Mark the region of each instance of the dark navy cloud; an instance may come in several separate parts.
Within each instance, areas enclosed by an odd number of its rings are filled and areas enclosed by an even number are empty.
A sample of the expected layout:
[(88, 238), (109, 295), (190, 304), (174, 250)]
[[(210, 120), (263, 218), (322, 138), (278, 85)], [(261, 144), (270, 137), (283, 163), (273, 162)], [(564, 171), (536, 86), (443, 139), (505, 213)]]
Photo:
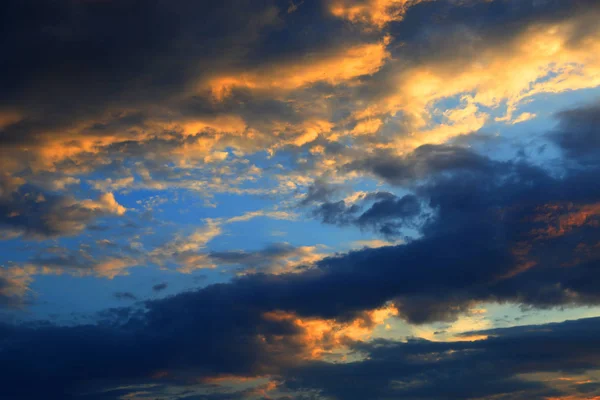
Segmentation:
[(432, 399), (469, 399), (493, 397), (516, 399), (542, 399), (565, 396), (587, 389), (590, 396), (598, 394), (598, 388), (593, 386), (580, 388), (574, 383), (567, 393), (538, 381), (523, 379), (519, 374), (538, 373), (558, 373), (562, 375), (576, 374), (598, 369), (598, 332), (600, 320), (596, 318), (547, 325), (529, 326), (493, 331), (488, 339), (471, 342), (449, 343), (413, 339), (405, 343), (382, 340), (358, 344), (355, 349), (364, 353), (369, 357), (365, 360), (343, 364), (332, 364), (319, 362), (294, 370), (288, 384), (292, 387), (310, 387), (322, 390), (322, 394), (337, 399), (357, 400), (367, 398), (381, 399), (388, 398)]
[(416, 221), (422, 213), (422, 207), (418, 198), (411, 194), (400, 197), (388, 192), (376, 192), (367, 194), (359, 203), (348, 204), (343, 200), (335, 202), (324, 202), (312, 210), (312, 215), (320, 219), (323, 223), (343, 226), (354, 225), (362, 229), (370, 229), (385, 236), (392, 237), (400, 235), (403, 229), (416, 226)]
[[(598, 339), (599, 319), (587, 319), (562, 323), (511, 328), (471, 333), (489, 335), (488, 339), (469, 342), (432, 342), (416, 339), (403, 342), (384, 340), (353, 343), (352, 350), (369, 357), (361, 361), (342, 363), (288, 361), (296, 350), (291, 341), (278, 352), (253, 336), (258, 333), (268, 341), (293, 335), (294, 331), (285, 324), (261, 321), (240, 306), (236, 307), (240, 312), (232, 312), (231, 306), (206, 309), (188, 308), (190, 297), (180, 297), (151, 303), (143, 316), (132, 309), (114, 310), (112, 318), (96, 325), (69, 327), (57, 327), (46, 324), (23, 326), (0, 325), (0, 360), (13, 368), (3, 374), (0, 392), (5, 398), (34, 399), (42, 395), (50, 399), (113, 399), (132, 391), (121, 385), (157, 382), (159, 386), (168, 384), (185, 387), (191, 377), (195, 379), (221, 373), (252, 374), (271, 373), (284, 382), (288, 390), (315, 390), (334, 399), (349, 399), (402, 397), (415, 399), (472, 398), (499, 395), (520, 399), (539, 399), (566, 394), (539, 381), (525, 380), (519, 375), (529, 373), (558, 373), (569, 376), (599, 369)], [(589, 394), (598, 393), (597, 386), (571, 387), (571, 391), (582, 390)], [(152, 378), (156, 371), (170, 371), (166, 377)]]
[(130, 292), (115, 292), (114, 295), (115, 298), (119, 300), (130, 301), (135, 301), (137, 300), (137, 296)]
[(600, 158), (600, 102), (595, 104), (587, 105), (581, 107), (563, 111), (557, 114), (559, 122), (558, 126), (555, 131), (548, 135), (551, 140), (562, 149), (567, 159), (572, 160), (584, 165), (591, 164), (598, 165)]
[(444, 145), (424, 145), (419, 147), (405, 157), (399, 157), (391, 152), (384, 151), (375, 155), (353, 161), (342, 168), (349, 171), (359, 171), (369, 173), (394, 185), (407, 185), (429, 176), (443, 172), (460, 171), (485, 171), (493, 167), (489, 159), (463, 147)]
[(152, 286), (152, 290), (155, 292), (159, 292), (163, 291), (168, 288), (168, 283), (164, 282)]

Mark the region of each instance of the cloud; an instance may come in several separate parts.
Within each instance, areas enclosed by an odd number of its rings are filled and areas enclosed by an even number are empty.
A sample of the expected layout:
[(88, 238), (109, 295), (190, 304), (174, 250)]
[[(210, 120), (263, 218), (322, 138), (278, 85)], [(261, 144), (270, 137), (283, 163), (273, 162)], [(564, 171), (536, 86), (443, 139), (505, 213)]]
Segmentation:
[(134, 301), (138, 300), (137, 299), (137, 298), (133, 293), (129, 292), (115, 292), (114, 295), (115, 298), (119, 300)]
[[(295, 219), (295, 214), (286, 211), (268, 210), (260, 210), (247, 212), (241, 215), (227, 218), (211, 219), (206, 219), (203, 227), (197, 229), (192, 233), (186, 236), (179, 236), (167, 243), (152, 250), (149, 254), (150, 261), (161, 266), (167, 266), (171, 264), (178, 265), (180, 272), (189, 273), (196, 269), (209, 268), (216, 268), (219, 261), (229, 264), (226, 259), (235, 259), (236, 255), (232, 252), (227, 257), (227, 252), (212, 254), (206, 250), (207, 244), (224, 232), (224, 227), (230, 224), (248, 221), (255, 218), (264, 217), (280, 220), (291, 220)], [(243, 253), (237, 253), (238, 258), (244, 258)], [(235, 262), (230, 264), (239, 264)]]
[(329, 3), (329, 10), (335, 17), (346, 19), (354, 23), (364, 24), (368, 27), (382, 28), (389, 23), (395, 21), (400, 21), (406, 13), (407, 9), (423, 1), (432, 1), (430, 0), (370, 0), (366, 1), (354, 0), (331, 0)]
[(265, 217), (280, 220), (293, 220), (297, 217), (295, 214), (287, 211), (273, 210), (260, 210), (256, 211), (247, 212), (239, 216), (232, 217), (225, 220), (225, 223), (245, 222), (254, 218), (261, 217)]
[(489, 168), (488, 160), (482, 156), (465, 148), (446, 145), (423, 145), (406, 155), (399, 156), (388, 151), (381, 151), (377, 154), (353, 161), (343, 167), (347, 170), (367, 172), (394, 185), (407, 185), (425, 177), (443, 172)]
[(598, 127), (600, 121), (598, 115), (600, 108), (599, 104), (596, 103), (569, 110), (563, 111), (557, 114), (559, 122), (558, 127), (553, 132), (548, 135), (563, 151), (568, 158), (583, 164), (597, 164), (598, 152), (600, 149), (600, 130)]
[(24, 303), (24, 297), (29, 291), (29, 285), (32, 280), (32, 275), (34, 272), (32, 268), (6, 267), (1, 265), (0, 270), (0, 306), (5, 307), (9, 307), (22, 306)]
[[(443, 392), (446, 398), (476, 398), (503, 394), (514, 398), (543, 398), (577, 393), (577, 382), (557, 390), (548, 379), (526, 378), (531, 374), (560, 373), (562, 377), (575, 376), (598, 370), (598, 318), (561, 323), (467, 333), (488, 335), (486, 340), (455, 342), (435, 342), (419, 339), (405, 341), (369, 340), (373, 328), (395, 314), (393, 307), (370, 311), (353, 320), (342, 321), (301, 318), (294, 314), (278, 312), (259, 314), (250, 303), (217, 301), (224, 286), (216, 285), (196, 293), (187, 293), (146, 303), (146, 311), (141, 313), (133, 307), (105, 311), (101, 322), (89, 325), (59, 327), (48, 324), (1, 325), (5, 345), (0, 351), (0, 359), (13, 367), (1, 377), (0, 394), (27, 399), (44, 394), (49, 398), (95, 398), (93, 394), (110, 393), (118, 386), (127, 393), (140, 390), (125, 384), (134, 382), (176, 385), (183, 388), (221, 378), (275, 376), (287, 391), (316, 391), (335, 399), (385, 398), (392, 396), (405, 396), (417, 399), (435, 399)], [(357, 353), (359, 359), (327, 361), (325, 356), (343, 347)], [(35, 351), (36, 360), (20, 357), (26, 351)], [(52, 369), (52, 378), (42, 372)], [(360, 375), (360, 380), (347, 378)], [(190, 372), (195, 384), (189, 381)]]
[(338, 85), (365, 75), (371, 75), (377, 72), (384, 64), (389, 55), (386, 49), (389, 40), (386, 39), (377, 43), (363, 44), (335, 50), (322, 54), (308, 55), (303, 58), (279, 65), (273, 65), (254, 72), (235, 73), (229, 76), (218, 76), (211, 79), (207, 84), (217, 100), (222, 100), (233, 90), (237, 88), (246, 88), (252, 90), (295, 90), (321, 81), (331, 85)]
[(166, 288), (167, 290), (168, 284), (165, 282), (158, 284), (152, 286), (152, 290), (155, 292), (160, 292), (165, 290)]
[(536, 114), (527, 112), (525, 112), (521, 114), (512, 121), (512, 124), (516, 124), (528, 121), (533, 119), (536, 118)]
[[(99, 383), (103, 387), (119, 386), (119, 382), (152, 380), (152, 376), (167, 369), (166, 380), (187, 382), (188, 366), (196, 371), (195, 378), (227, 374), (239, 375), (264, 374), (277, 369), (276, 354), (269, 352), (269, 341), (282, 334), (294, 336), (296, 329), (287, 322), (264, 319), (257, 312), (245, 307), (219, 307), (216, 303), (202, 311), (193, 304), (196, 300), (183, 296), (147, 304), (147, 312), (139, 314), (132, 308), (107, 310), (101, 323), (71, 327), (47, 326), (17, 326), (1, 325), (3, 343), (8, 344), (0, 349), (0, 360), (12, 366), (10, 374), (2, 376), (2, 396), (32, 399), (42, 394), (51, 399), (83, 397)], [(24, 351), (35, 351), (35, 358), (21, 357)], [(278, 346), (285, 348), (285, 343), (279, 342)], [(33, 379), (36, 384), (25, 385)], [(286, 349), (293, 351), (294, 345), (290, 342), (292, 346)], [(47, 370), (53, 373), (35, 373)]]
[[(68, 185), (97, 170), (103, 177), (91, 181), (102, 191), (179, 188), (197, 191), (208, 197), (221, 193), (273, 195), (292, 192), (296, 175), (331, 173), (337, 164), (355, 161), (349, 153), (331, 153), (334, 148), (349, 144), (368, 153), (380, 148), (405, 155), (426, 143), (443, 143), (454, 137), (481, 129), (493, 118), (490, 109), (505, 110), (506, 123), (527, 115), (516, 114), (518, 105), (540, 93), (555, 93), (597, 86), (596, 38), (596, 5), (589, 0), (574, 3), (494, 1), (333, 1), (299, 8), (287, 15), (288, 4), (229, 1), (230, 13), (189, 2), (177, 7), (159, 2), (148, 8), (129, 2), (118, 7), (112, 2), (43, 2), (31, 12), (15, 1), (4, 2), (5, 13), (25, 21), (21, 24), (9, 24), (7, 45), (20, 55), (5, 66), (4, 76), (10, 76), (0, 104), (3, 169), (31, 184), (44, 180), (60, 191), (70, 191)], [(303, 171), (279, 171), (261, 167), (276, 183), (268, 188), (242, 156), (263, 151), (290, 153)], [(136, 16), (136, 33), (122, 16), (126, 11)], [(338, 19), (358, 22), (375, 30), (357, 30)], [(77, 77), (62, 64), (67, 58), (77, 65)], [(119, 62), (118, 75), (99, 53)], [(100, 27), (114, 26), (108, 38)], [(307, 163), (301, 149), (312, 151)], [(204, 38), (202, 47), (197, 45), (199, 34)], [(446, 106), (459, 97), (459, 104)], [(512, 26), (508, 36), (504, 26)], [(278, 38), (286, 37), (284, 47)]]
[[(590, 55), (589, 48), (597, 46), (597, 33), (591, 17), (599, 12), (592, 2), (571, 3), (543, 2), (483, 1), (464, 2), (436, 1), (423, 3), (410, 9), (415, 13), (392, 31), (402, 38), (404, 46), (398, 48), (384, 73), (376, 77), (360, 99), (366, 107), (357, 107), (353, 112), (354, 120), (360, 121), (400, 114), (409, 122), (408, 134), (395, 136), (388, 147), (402, 153), (409, 152), (423, 144), (441, 144), (456, 136), (480, 130), (490, 117), (489, 109), (503, 110), (504, 115), (496, 118), (500, 122), (512, 122), (523, 115), (514, 116), (521, 104), (542, 93), (559, 93), (598, 86), (598, 58)], [(460, 98), (458, 106), (448, 105), (448, 101)], [(480, 25), (467, 22), (474, 19), (486, 21)], [(505, 29), (508, 25), (512, 27), (508, 35)]]
[[(361, 196), (360, 200), (353, 204), (346, 204), (346, 200), (341, 200), (337, 202), (324, 202), (312, 210), (312, 214), (320, 219), (324, 223), (338, 225), (355, 225), (363, 229), (372, 229), (390, 238), (399, 235), (402, 229), (414, 227), (418, 218), (422, 213), (422, 207), (418, 198), (411, 194), (400, 197), (388, 192), (375, 192)], [(370, 206), (364, 210), (366, 204)]]
[[(301, 4), (275, 1), (226, 0), (219, 8), (195, 1), (53, 1), (7, 0), (0, 3), (1, 45), (9, 57), (0, 70), (0, 238), (53, 240), (52, 244), (28, 242), (19, 262), (3, 264), (0, 273), (0, 304), (12, 307), (26, 305), (33, 276), (43, 274), (113, 278), (128, 274), (132, 266), (148, 266), (188, 273), (200, 268), (232, 267), (238, 273), (231, 281), (101, 312), (93, 321), (60, 325), (48, 321), (0, 323), (0, 364), (9, 366), (0, 377), (0, 397), (29, 399), (110, 398), (302, 398), (310, 396), (338, 399), (435, 398), (570, 398), (597, 396), (598, 320), (502, 330), (467, 332), (460, 343), (419, 340), (372, 340), (388, 319), (419, 326), (439, 321), (464, 326), (484, 302), (545, 309), (599, 305), (600, 215), (597, 103), (558, 113), (558, 127), (540, 140), (550, 139), (562, 153), (560, 160), (494, 159), (448, 141), (490, 127), (523, 122), (534, 117), (520, 106), (540, 96), (600, 86), (599, 10), (597, 1), (331, 0)], [(223, 235), (235, 231), (237, 224), (265, 217), (287, 222), (300, 219), (293, 206), (300, 206), (324, 223), (357, 227), (388, 239), (359, 242), (371, 246), (328, 255), (319, 247), (279, 243), (241, 250), (211, 246)], [(147, 211), (162, 201), (140, 197), (170, 189), (169, 199), (192, 190), (212, 206), (224, 192), (233, 209), (249, 195), (278, 206), (236, 215), (219, 215), (183, 229), (166, 240), (162, 228), (178, 222), (142, 226), (128, 246), (93, 235), (99, 223), (144, 217), (126, 207), (132, 199)], [(145, 249), (138, 237), (159, 228), (160, 244)], [(223, 391), (211, 391), (225, 376), (237, 386), (249, 379), (254, 385)], [(135, 293), (110, 291), (118, 300), (135, 301)], [(319, 226), (307, 224), (300, 237), (311, 237)], [(151, 292), (164, 294), (168, 284), (158, 283)], [(575, 382), (557, 379), (585, 376)]]
[(229, 251), (211, 252), (207, 255), (211, 262), (219, 266), (238, 266), (240, 274), (257, 273), (264, 273), (277, 274), (295, 272), (299, 272), (309, 267), (315, 262), (323, 258), (325, 254), (319, 252), (319, 246), (302, 246), (296, 247), (286, 243), (273, 243), (260, 250), (254, 251)]
[(340, 187), (330, 184), (323, 179), (322, 178), (318, 178), (309, 186), (306, 195), (299, 204), (302, 205), (308, 205), (317, 202), (321, 202), (325, 201), (330, 200), (331, 196), (340, 190)]
[[(268, 1), (260, 6), (253, 2), (233, 0), (222, 10), (187, 1), (176, 6), (157, 1), (142, 5), (129, 1), (120, 4), (110, 1), (74, 1), (68, 0), (35, 2), (35, 6), (12, 0), (2, 3), (2, 15), (13, 16), (0, 22), (7, 28), (1, 45), (17, 57), (2, 65), (2, 94), (0, 98), (0, 123), (2, 134), (0, 157), (3, 171), (20, 174), (30, 181), (38, 174), (64, 172), (79, 175), (107, 166), (126, 148), (152, 147), (152, 139), (167, 140), (172, 132), (168, 122), (175, 119), (183, 134), (199, 129), (206, 131), (239, 129), (245, 122), (237, 115), (217, 115), (205, 112), (183, 115), (178, 104), (190, 85), (224, 66), (240, 62), (254, 45), (260, 47), (259, 32), (277, 25), (279, 21), (275, 2)], [(100, 186), (112, 190), (121, 189), (130, 175), (119, 169)], [(219, 154), (209, 149), (201, 159)], [(198, 37), (203, 37), (204, 45), (198, 47)], [(106, 26), (112, 26), (110, 34), (105, 31)], [(114, 71), (114, 62), (121, 67)]]
[(121, 216), (125, 214), (126, 208), (119, 204), (112, 193), (103, 193), (95, 200), (90, 199), (78, 200), (70, 196), (58, 195), (44, 192), (23, 184), (22, 180), (5, 176), (0, 179), (0, 228), (13, 230), (34, 238), (47, 238), (74, 235), (82, 231), (98, 218), (109, 216)]
[[(581, 395), (576, 381), (563, 386), (554, 386), (560, 379), (579, 375), (588, 371), (595, 375), (598, 369), (596, 357), (589, 352), (597, 339), (594, 333), (599, 319), (588, 319), (557, 324), (511, 328), (501, 331), (494, 331), (494, 335), (485, 340), (455, 343), (438, 343), (415, 339), (404, 343), (381, 340), (359, 344), (356, 349), (365, 352), (366, 358), (360, 361), (343, 364), (333, 364), (317, 362), (289, 373), (295, 378), (289, 382), (292, 387), (310, 387), (321, 390), (322, 396), (337, 399), (387, 398), (402, 397), (418, 399), (464, 399), (493, 398), (530, 399), (563, 398), (587, 399), (599, 392)], [(360, 380), (349, 378), (359, 376)]]

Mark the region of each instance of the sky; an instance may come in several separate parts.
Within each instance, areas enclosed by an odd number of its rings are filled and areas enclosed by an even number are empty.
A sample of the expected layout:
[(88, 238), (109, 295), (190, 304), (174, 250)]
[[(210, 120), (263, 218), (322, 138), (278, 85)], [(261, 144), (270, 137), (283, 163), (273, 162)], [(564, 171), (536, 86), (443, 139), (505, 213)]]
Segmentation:
[(0, 390), (2, 400), (460, 400), (600, 400), (600, 8), (595, 0), (5, 0), (0, 2)]

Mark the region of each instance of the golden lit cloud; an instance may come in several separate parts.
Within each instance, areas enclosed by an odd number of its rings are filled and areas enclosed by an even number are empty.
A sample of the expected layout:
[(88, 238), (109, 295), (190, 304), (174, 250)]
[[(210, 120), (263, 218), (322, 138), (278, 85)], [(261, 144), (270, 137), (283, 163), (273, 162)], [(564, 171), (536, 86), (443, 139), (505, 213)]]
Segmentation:
[(352, 135), (360, 135), (371, 134), (376, 133), (383, 124), (381, 120), (376, 118), (372, 119), (369, 118), (362, 121), (358, 122), (351, 132)]
[(424, 1), (433, 1), (431, 0), (369, 0), (365, 1), (355, 0), (330, 0), (329, 9), (334, 16), (348, 20), (354, 23), (358, 23), (377, 28), (382, 28), (390, 22), (402, 20), (408, 8)]
[(214, 77), (206, 83), (216, 100), (222, 100), (230, 94), (232, 89), (239, 88), (261, 91), (296, 90), (318, 82), (322, 82), (332, 85), (337, 85), (348, 82), (359, 77), (376, 73), (384, 64), (389, 55), (386, 47), (390, 40), (386, 38), (376, 43), (358, 45), (336, 50), (330, 50), (322, 54), (310, 54), (295, 60), (269, 66), (253, 71), (246, 71)]
[[(495, 119), (500, 122), (517, 123), (533, 118), (534, 114), (524, 113), (514, 117), (519, 105), (536, 95), (544, 93), (558, 93), (600, 86), (600, 28), (596, 27), (582, 40), (575, 42), (571, 39), (584, 22), (576, 18), (562, 22), (533, 24), (509, 42), (491, 46), (468, 56), (457, 55), (454, 59), (431, 59), (421, 64), (400, 69), (389, 83), (389, 87), (397, 88), (393, 93), (354, 113), (354, 118), (359, 121), (387, 114), (404, 113), (412, 122), (413, 128), (412, 135), (398, 138), (396, 143), (405, 151), (421, 144), (442, 142), (459, 134), (469, 133), (482, 127), (489, 116), (481, 111), (481, 107), (502, 111), (503, 115)], [(443, 120), (441, 124), (432, 123), (432, 114), (438, 101), (459, 95), (463, 97), (462, 104), (455, 108), (446, 109), (443, 113)]]
[(533, 113), (525, 112), (521, 114), (512, 121), (512, 124), (516, 124), (528, 121), (537, 117), (537, 115)]
[(4, 299), (9, 299), (16, 303), (19, 303), (21, 299), (29, 290), (29, 285), (33, 280), (32, 275), (36, 273), (36, 268), (28, 266), (22, 267), (10, 266), (12, 267), (6, 268), (0, 265), (0, 302)]
[(286, 321), (291, 323), (299, 329), (300, 333), (296, 339), (304, 349), (303, 359), (321, 359), (330, 356), (344, 358), (344, 352), (352, 341), (365, 341), (370, 339), (376, 327), (382, 325), (389, 319), (398, 315), (398, 310), (392, 306), (387, 306), (382, 308), (370, 311), (366, 311), (360, 316), (350, 322), (341, 322), (330, 319), (308, 318), (301, 318), (292, 313), (278, 311), (264, 313), (264, 319), (275, 321)]
[(138, 265), (138, 261), (134, 259), (128, 258), (108, 258), (110, 259), (103, 260), (94, 266), (93, 272), (96, 276), (105, 278), (112, 279), (117, 276), (127, 275), (129, 274), (128, 269), (131, 267)]

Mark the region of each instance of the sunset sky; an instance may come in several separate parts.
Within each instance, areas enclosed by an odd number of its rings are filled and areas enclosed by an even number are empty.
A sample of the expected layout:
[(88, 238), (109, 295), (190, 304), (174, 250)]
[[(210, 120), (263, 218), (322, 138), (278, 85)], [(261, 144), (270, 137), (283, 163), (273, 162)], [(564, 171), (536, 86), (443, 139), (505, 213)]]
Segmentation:
[(0, 400), (600, 400), (600, 0), (0, 0)]

